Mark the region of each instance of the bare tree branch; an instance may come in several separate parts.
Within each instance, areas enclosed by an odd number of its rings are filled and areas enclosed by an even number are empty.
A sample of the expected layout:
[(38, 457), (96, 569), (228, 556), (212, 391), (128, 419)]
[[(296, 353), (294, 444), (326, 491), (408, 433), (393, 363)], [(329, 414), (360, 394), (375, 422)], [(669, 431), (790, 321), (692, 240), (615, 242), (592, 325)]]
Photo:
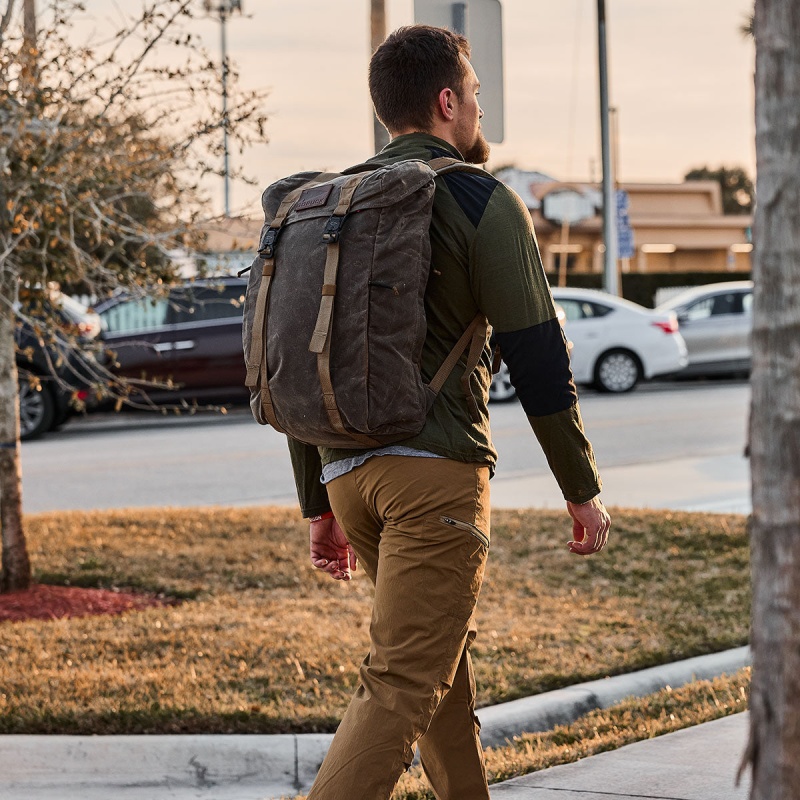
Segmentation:
[(16, 0), (6, 0), (7, 4), (5, 11), (0, 19), (0, 47), (2, 47), (4, 35), (10, 24), (12, 18)]

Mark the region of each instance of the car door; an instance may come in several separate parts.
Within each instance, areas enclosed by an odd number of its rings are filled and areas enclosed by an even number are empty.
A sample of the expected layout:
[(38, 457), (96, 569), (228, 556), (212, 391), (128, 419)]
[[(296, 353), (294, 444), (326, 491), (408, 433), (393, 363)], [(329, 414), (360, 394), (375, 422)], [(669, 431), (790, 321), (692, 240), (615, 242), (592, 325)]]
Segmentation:
[(113, 372), (123, 377), (136, 380), (166, 381), (170, 376), (170, 358), (174, 336), (173, 326), (169, 322), (170, 306), (168, 297), (122, 298), (98, 309), (103, 330), (102, 337), (108, 350), (114, 353)]
[(175, 381), (181, 384), (182, 395), (200, 398), (243, 399), (249, 394), (244, 386), (246, 372), (244, 362), (242, 343), (242, 318), (245, 287), (244, 282), (226, 282), (216, 285), (212, 283), (179, 288), (170, 295), (170, 311), (174, 334), (171, 347), (171, 367)]
[(593, 370), (598, 355), (605, 349), (608, 327), (603, 321), (603, 317), (612, 311), (608, 306), (578, 297), (570, 297), (559, 294), (557, 301), (564, 311), (565, 317), (564, 332), (573, 345), (571, 352), (571, 364), (575, 381), (581, 383), (589, 383), (594, 379)]
[(722, 366), (748, 360), (750, 356), (749, 338), (752, 321), (752, 291), (729, 290), (712, 293), (697, 299), (679, 312), (680, 329), (687, 346), (690, 365), (715, 365)]

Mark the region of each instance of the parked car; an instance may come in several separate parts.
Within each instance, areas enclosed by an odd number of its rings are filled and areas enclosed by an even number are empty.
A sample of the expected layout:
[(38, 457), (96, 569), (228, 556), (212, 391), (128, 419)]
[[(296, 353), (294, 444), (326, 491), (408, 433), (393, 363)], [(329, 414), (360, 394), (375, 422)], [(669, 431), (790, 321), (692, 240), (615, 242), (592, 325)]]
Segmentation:
[(84, 359), (93, 357), (89, 351), (80, 353), (100, 332), (100, 318), (72, 297), (53, 290), (49, 296), (49, 308), (47, 312), (56, 323), (55, 342), (36, 332), (29, 321), (30, 311), (20, 315), (16, 333), (18, 384), (20, 407), (20, 432), (22, 440), (31, 440), (59, 427), (76, 411), (76, 401), (84, 404), (89, 401), (88, 383), (85, 379)]
[(642, 380), (679, 371), (686, 365), (686, 346), (679, 332), (676, 313), (654, 311), (600, 291), (571, 288), (553, 288), (552, 292), (555, 300), (565, 313), (564, 331), (571, 344), (571, 366), (576, 383), (593, 386), (602, 392), (621, 393), (630, 391)]
[(137, 380), (144, 378), (175, 384), (171, 389), (145, 388), (148, 397), (156, 403), (199, 402), (247, 402), (250, 392), (244, 387), (245, 373), (242, 345), (242, 317), (247, 280), (231, 277), (188, 281), (172, 288), (162, 297), (136, 297), (120, 294), (98, 304), (95, 308), (100, 317), (104, 343), (115, 355), (112, 370), (122, 377)]
[(688, 349), (688, 365), (680, 376), (749, 373), (751, 361), (751, 345), (753, 286), (752, 281), (737, 281), (704, 285), (687, 290), (657, 306), (657, 311), (677, 313), (680, 330)]

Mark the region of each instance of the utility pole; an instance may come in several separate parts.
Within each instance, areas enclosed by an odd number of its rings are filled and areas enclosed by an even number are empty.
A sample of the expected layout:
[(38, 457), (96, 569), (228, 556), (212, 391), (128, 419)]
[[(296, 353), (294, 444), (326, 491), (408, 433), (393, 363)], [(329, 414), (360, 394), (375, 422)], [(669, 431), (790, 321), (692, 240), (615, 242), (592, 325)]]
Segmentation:
[(38, 83), (38, 60), (37, 37), (36, 15), (35, 0), (23, 0), (23, 52), (25, 81), (30, 89), (34, 89)]
[[(387, 34), (385, 0), (371, 0), (370, 18), (371, 36), (371, 53), (375, 52), (385, 39)], [(389, 136), (387, 130), (373, 113), (374, 141), (374, 147), (376, 153), (381, 151), (389, 141)]]
[(222, 82), (222, 110), (223, 132), (223, 157), (224, 163), (223, 167), (224, 189), (224, 214), (226, 218), (230, 217), (230, 188), (229, 165), (229, 132), (228, 99), (227, 85), (229, 72), (229, 64), (227, 52), (226, 24), (233, 11), (242, 12), (242, 0), (215, 0), (205, 0), (205, 10), (210, 13), (214, 10), (218, 13), (221, 25)]
[(616, 197), (612, 171), (609, 114), (608, 72), (607, 61), (605, 0), (598, 0), (598, 45), (599, 67), (602, 168), (603, 220), (603, 236), (605, 248), (604, 257), (604, 289), (612, 295), (619, 295), (617, 263)]

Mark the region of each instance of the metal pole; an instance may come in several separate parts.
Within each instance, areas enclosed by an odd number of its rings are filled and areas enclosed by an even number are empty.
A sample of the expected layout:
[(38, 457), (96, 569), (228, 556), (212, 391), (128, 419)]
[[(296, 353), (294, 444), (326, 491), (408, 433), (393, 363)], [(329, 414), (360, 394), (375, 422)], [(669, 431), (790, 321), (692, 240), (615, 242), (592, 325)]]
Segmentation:
[[(386, 17), (385, 0), (371, 0), (370, 17), (371, 41), (371, 51), (373, 54), (386, 38)], [(374, 147), (376, 153), (380, 152), (389, 142), (389, 135), (386, 129), (373, 113), (373, 125)]]
[(32, 90), (38, 83), (38, 45), (35, 0), (23, 0), (23, 59), (23, 80)]
[(466, 2), (454, 2), (452, 5), (452, 23), (454, 32), (469, 38), (468, 17), (468, 8)]
[(222, 104), (224, 159), (224, 214), (226, 218), (230, 217), (230, 196), (229, 163), (228, 124), (228, 98), (227, 85), (229, 68), (228, 63), (226, 33), (227, 7), (223, 2), (219, 8), (220, 12), (221, 28), (222, 70)]
[(603, 236), (605, 248), (604, 257), (604, 289), (611, 294), (618, 295), (617, 253), (616, 207), (611, 160), (607, 61), (605, 5), (604, 0), (598, 0), (598, 38), (601, 134), (603, 209)]

